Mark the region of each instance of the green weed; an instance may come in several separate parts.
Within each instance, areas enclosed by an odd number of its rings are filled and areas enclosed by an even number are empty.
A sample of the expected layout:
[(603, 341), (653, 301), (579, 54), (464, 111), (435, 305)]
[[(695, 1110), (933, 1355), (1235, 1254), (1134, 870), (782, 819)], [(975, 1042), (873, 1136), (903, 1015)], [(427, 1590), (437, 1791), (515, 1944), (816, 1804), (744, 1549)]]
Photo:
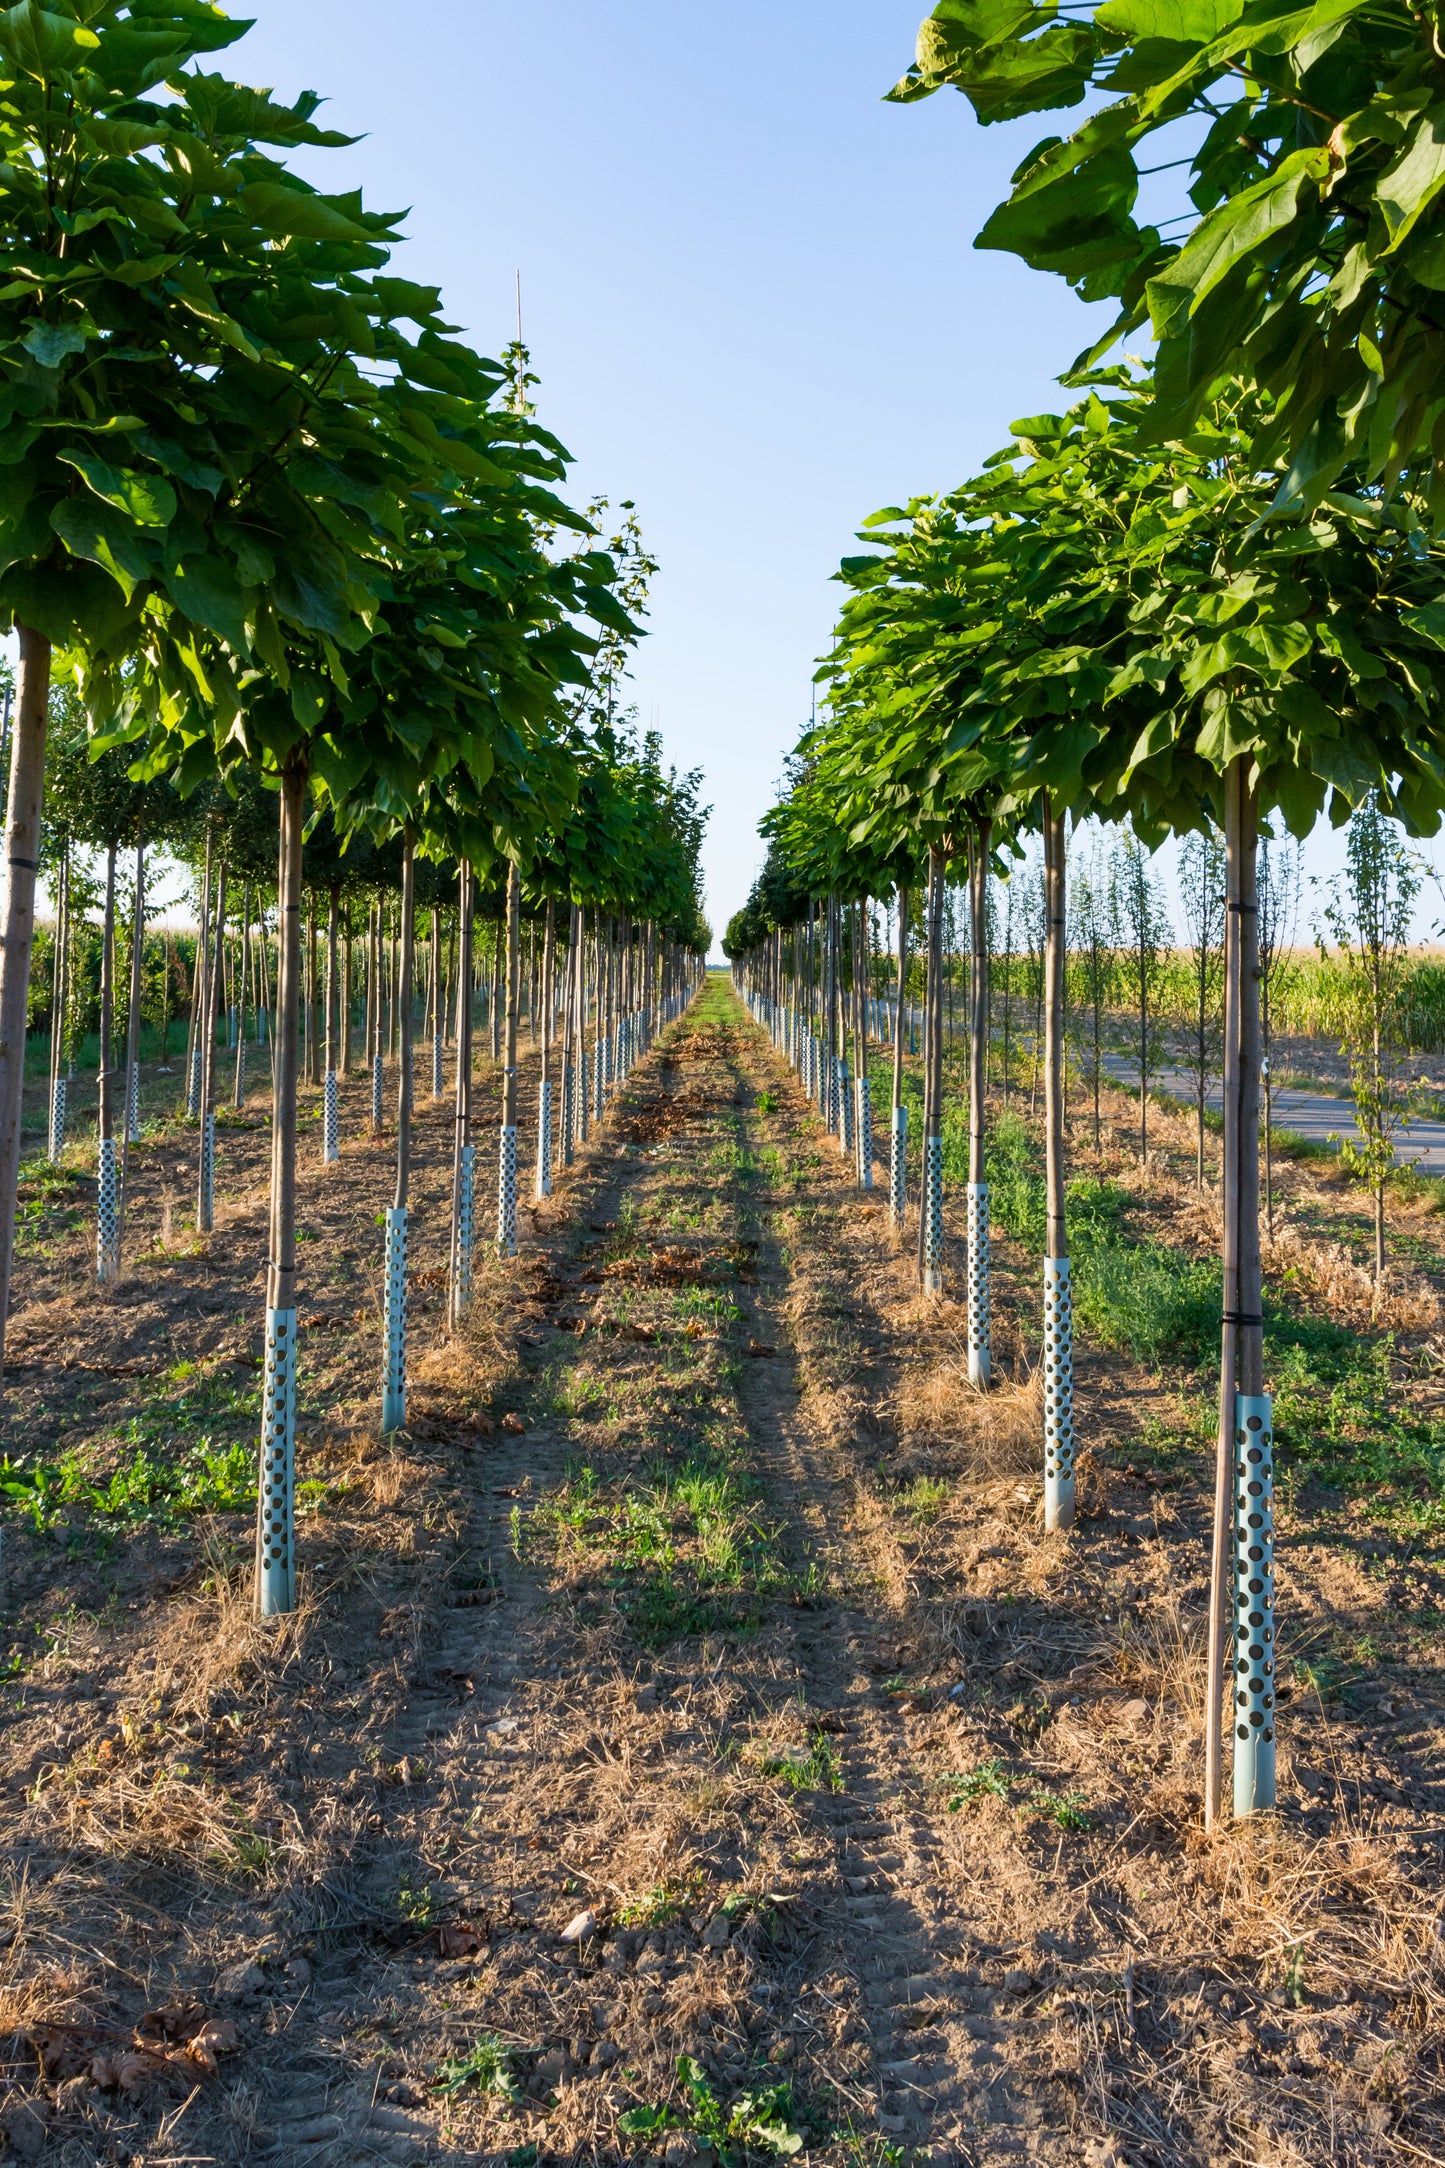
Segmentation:
[(522, 2096), (512, 2068), (512, 2060), (517, 2049), (496, 2032), (484, 2032), (464, 2055), (443, 2060), (435, 2066), (433, 2081), (435, 2088), (449, 2097), (456, 2098), (472, 2087), (484, 2095), (498, 2095), (512, 2105), (520, 2105)]
[(1076, 1833), (1087, 1830), (1091, 1825), (1083, 1805), (1084, 1795), (1077, 1792), (1059, 1794), (1046, 1787), (1037, 1787), (1029, 1793), (1024, 1803), (1024, 1810), (1051, 1822), (1062, 1831)]
[(949, 1791), (947, 1811), (954, 1812), (985, 1797), (991, 1796), (1007, 1801), (1011, 1782), (1002, 1774), (1002, 1765), (998, 1758), (991, 1758), (969, 1772), (949, 1775), (939, 1781)]
[(0, 1459), (0, 1499), (29, 1516), (36, 1529), (43, 1532), (77, 1508), (103, 1519), (129, 1525), (150, 1522), (165, 1526), (202, 1513), (252, 1510), (256, 1499), (256, 1458), (254, 1448), (239, 1443), (227, 1446), (197, 1445), (171, 1463), (144, 1449), (121, 1461), (107, 1476), (93, 1475), (76, 1452), (57, 1463)]
[(683, 2100), (626, 2110), (618, 2119), (617, 2130), (625, 2136), (652, 2140), (671, 2131), (689, 2131), (728, 2168), (746, 2151), (759, 2151), (788, 2159), (803, 2150), (806, 2135), (797, 2126), (801, 2119), (786, 2081), (743, 2091), (729, 2107), (720, 2101), (701, 2065), (692, 2057), (682, 2056), (677, 2067), (684, 2094)]
[(705, 1897), (708, 1884), (705, 1876), (699, 1869), (682, 1878), (669, 1878), (655, 1885), (645, 1895), (620, 1909), (616, 1917), (621, 1925), (630, 1927), (661, 1928), (674, 1924)]

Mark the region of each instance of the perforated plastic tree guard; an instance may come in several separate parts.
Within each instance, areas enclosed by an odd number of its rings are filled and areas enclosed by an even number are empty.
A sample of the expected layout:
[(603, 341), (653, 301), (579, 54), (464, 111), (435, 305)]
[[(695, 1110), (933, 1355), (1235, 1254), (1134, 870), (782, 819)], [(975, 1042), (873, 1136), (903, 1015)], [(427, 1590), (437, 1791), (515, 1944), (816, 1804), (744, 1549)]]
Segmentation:
[(510, 1258), (516, 1255), (517, 1168), (517, 1133), (515, 1127), (508, 1125), (500, 1130), (497, 1226), (497, 1252), (500, 1258)]
[(263, 1385), (261, 1460), (258, 1494), (258, 1611), (263, 1617), (287, 1614), (294, 1609), (294, 1460), (296, 1373), (296, 1310), (292, 1309), (267, 1311)]
[(967, 1184), (969, 1382), (978, 1389), (986, 1389), (991, 1381), (991, 1270), (989, 1184)]
[(1235, 1606), (1234, 1725), (1234, 1812), (1241, 1817), (1276, 1805), (1274, 1552), (1272, 1398), (1239, 1394), (1235, 1400), (1234, 1525)]
[(1046, 1530), (1066, 1529), (1075, 1523), (1075, 1490), (1072, 1358), (1072, 1299), (1070, 1259), (1044, 1260), (1044, 1426), (1045, 1460), (1044, 1495)]
[(408, 1211), (394, 1206), (386, 1211), (386, 1236), (383, 1327), (384, 1333), (384, 1369), (381, 1422), (384, 1434), (404, 1427), (406, 1419), (407, 1264)]

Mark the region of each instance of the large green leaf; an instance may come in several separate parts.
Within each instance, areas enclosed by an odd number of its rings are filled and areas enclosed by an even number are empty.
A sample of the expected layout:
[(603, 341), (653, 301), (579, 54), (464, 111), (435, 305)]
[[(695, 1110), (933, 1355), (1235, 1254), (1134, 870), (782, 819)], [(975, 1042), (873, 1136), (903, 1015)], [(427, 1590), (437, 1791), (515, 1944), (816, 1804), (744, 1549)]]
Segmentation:
[(67, 446), (57, 452), (58, 459), (77, 470), (95, 493), (129, 516), (138, 526), (165, 528), (175, 516), (177, 505), (175, 490), (163, 477), (117, 468), (96, 453), (86, 448)]

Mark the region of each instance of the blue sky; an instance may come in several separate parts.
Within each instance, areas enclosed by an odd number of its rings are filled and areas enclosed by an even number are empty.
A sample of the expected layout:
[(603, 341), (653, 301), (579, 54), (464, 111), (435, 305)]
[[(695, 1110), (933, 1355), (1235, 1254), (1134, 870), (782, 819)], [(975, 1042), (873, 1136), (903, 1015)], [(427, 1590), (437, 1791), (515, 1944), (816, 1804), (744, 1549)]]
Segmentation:
[[(705, 854), (708, 911), (717, 933), (744, 899), (762, 854), (756, 826), (809, 713), (812, 674), (841, 598), (830, 577), (870, 510), (964, 480), (1020, 416), (1064, 403), (1054, 378), (1108, 321), (1057, 281), (970, 243), (1043, 127), (1033, 119), (985, 131), (955, 92), (904, 109), (880, 102), (909, 61), (923, 0), (736, 0), (710, 10), (667, 8), (657, 0), (551, 0), (546, 8), (481, 0), (258, 0), (253, 29), (218, 64), (288, 97), (313, 88), (328, 100), (322, 119), (362, 138), (353, 148), (296, 159), (320, 186), (362, 189), (372, 207), (409, 211), (398, 268), (443, 287), (454, 319), (481, 350), (497, 353), (514, 334), (517, 269), (542, 418), (573, 451), (572, 497), (633, 498), (661, 568), (632, 686), (642, 723), (659, 728), (677, 765), (702, 768), (713, 813)], [(1326, 883), (1341, 861), (1340, 839), (1321, 830), (1306, 848), (1306, 872)], [(1445, 890), (1423, 892), (1417, 934), (1430, 936), (1445, 915)]]
[(1011, 258), (972, 251), (972, 237), (1041, 127), (982, 130), (954, 92), (906, 109), (879, 102), (910, 60), (923, 0), (737, 0), (705, 10), (642, 0), (553, 0), (546, 8), (484, 0), (260, 0), (254, 28), (225, 65), (288, 96), (313, 87), (330, 100), (322, 119), (366, 138), (349, 152), (314, 154), (305, 170), (330, 187), (361, 185), (373, 207), (410, 209), (404, 269), (441, 285), (472, 342), (493, 353), (512, 335), (517, 267), (542, 417), (575, 453), (574, 494), (634, 498), (661, 571), (633, 688), (643, 723), (657, 725), (679, 766), (702, 765), (714, 810), (706, 854), (709, 913), (717, 930), (744, 899), (760, 856), (755, 826), (808, 713), (814, 659), (825, 645), (840, 592), (828, 582), (860, 519), (878, 506), (962, 480), (1003, 438), (1011, 418), (1060, 403), (1054, 379), (1105, 319)]

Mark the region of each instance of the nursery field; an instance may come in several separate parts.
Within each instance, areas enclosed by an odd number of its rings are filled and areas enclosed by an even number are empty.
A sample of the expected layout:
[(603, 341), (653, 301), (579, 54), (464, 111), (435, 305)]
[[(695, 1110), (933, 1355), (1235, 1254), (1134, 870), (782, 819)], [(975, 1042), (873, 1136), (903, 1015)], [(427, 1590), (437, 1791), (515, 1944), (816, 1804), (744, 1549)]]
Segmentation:
[(1390, 1280), (1373, 1289), (1367, 1214), (1331, 1159), (1283, 1159), (1267, 1271), (1267, 1358), (1279, 1429), (1280, 1809), (1203, 1832), (1199, 1747), (1219, 1289), (1215, 1205), (1195, 1188), (1191, 1121), (1159, 1108), (1147, 1178), (1137, 1170), (1135, 1102), (1107, 1091), (1103, 1140), (1072, 1114), (1080, 1517), (1069, 1534), (1042, 1532), (1037, 1437), (1039, 1142), (1025, 1106), (993, 1120), (996, 1390), (969, 1391), (953, 1240), (941, 1304), (919, 1298), (914, 1266), (726, 982), (715, 977), (619, 1092), (609, 1121), (548, 1203), (521, 1214), (519, 1258), (484, 1264), (465, 1328), (448, 1338), (440, 1295), (450, 1143), (445, 1109), (418, 1100), (411, 1424), (384, 1446), (374, 1420), (385, 1144), (354, 1141), (325, 1169), (301, 1105), (298, 1608), (257, 1623), (250, 1582), (266, 1138), (258, 1116), (221, 1130), (216, 1233), (188, 1234), (193, 1136), (161, 1124), (139, 1154), (127, 1272), (97, 1294), (85, 1214), (71, 1214), (59, 1174), (29, 1200), (17, 1262), (3, 1638), (5, 2128), (15, 2157), (67, 2163), (618, 2160), (1004, 2164), (1394, 2163), (1442, 2157), (1440, 1866), (1445, 1845), (1445, 1225), (1417, 1184), (1390, 1197)]

